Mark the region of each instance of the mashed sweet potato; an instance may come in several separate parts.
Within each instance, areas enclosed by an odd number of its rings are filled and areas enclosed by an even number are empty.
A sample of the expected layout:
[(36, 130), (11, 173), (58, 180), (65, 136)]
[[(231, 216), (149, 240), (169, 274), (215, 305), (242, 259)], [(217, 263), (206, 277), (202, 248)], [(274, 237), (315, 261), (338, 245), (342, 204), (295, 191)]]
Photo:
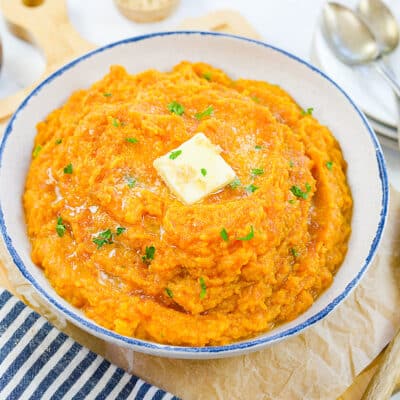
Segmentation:
[[(224, 344), (264, 332), (303, 313), (331, 282), (346, 253), (350, 229), (352, 199), (346, 180), (346, 165), (337, 142), (329, 131), (312, 116), (312, 109), (302, 110), (282, 88), (264, 82), (240, 79), (233, 81), (221, 71), (202, 63), (182, 62), (168, 73), (151, 70), (132, 76), (120, 66), (113, 66), (108, 75), (88, 89), (75, 92), (64, 105), (38, 124), (34, 151), (23, 198), (28, 232), (32, 246), (32, 259), (39, 266), (59, 294), (99, 324), (121, 334), (168, 344), (196, 346)], [(223, 149), (222, 156), (235, 171), (239, 179), (197, 204), (186, 206), (175, 198), (153, 168), (153, 160), (173, 149), (198, 132), (203, 132), (214, 143)], [(212, 106), (212, 111), (200, 117), (194, 115)]]

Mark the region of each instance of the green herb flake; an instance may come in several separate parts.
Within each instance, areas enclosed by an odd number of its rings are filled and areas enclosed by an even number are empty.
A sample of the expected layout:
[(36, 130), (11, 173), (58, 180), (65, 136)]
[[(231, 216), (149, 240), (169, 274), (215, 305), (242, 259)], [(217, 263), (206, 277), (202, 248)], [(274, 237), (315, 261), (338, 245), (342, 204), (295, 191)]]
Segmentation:
[(99, 249), (105, 244), (112, 244), (113, 242), (113, 235), (111, 229), (108, 229), (104, 231), (99, 233), (97, 237), (92, 240), (97, 246), (98, 250)]
[(291, 159), (289, 163), (290, 168), (293, 168), (294, 167), (294, 163)]
[(97, 245), (97, 249), (100, 249), (106, 242), (106, 240), (101, 238), (94, 238), (93, 241), (93, 243)]
[(260, 103), (260, 99), (256, 96), (252, 96), (251, 98), (254, 102), (259, 103)]
[(41, 145), (37, 145), (34, 149), (32, 154), (33, 158), (36, 158), (39, 154), (42, 149), (42, 146)]
[(124, 227), (117, 227), (116, 231), (116, 235), (118, 236), (122, 234), (122, 233), (126, 231), (126, 228)]
[(174, 160), (180, 155), (181, 155), (182, 151), (183, 150), (175, 150), (177, 151), (172, 151), (169, 156), (169, 159)]
[(251, 174), (254, 176), (259, 176), (264, 174), (264, 169), (260, 168), (256, 168), (251, 170)]
[(205, 281), (203, 277), (200, 277), (199, 280), (201, 292), (200, 290), (200, 299), (204, 299), (206, 296), (206, 289), (207, 289)]
[(296, 200), (295, 199), (291, 199), (287, 201), (291, 204), (295, 204)]
[(327, 161), (329, 162), (325, 162), (327, 163), (325, 164), (328, 169), (329, 170), (331, 171), (333, 166), (333, 162), (331, 161)]
[(290, 253), (291, 253), (293, 257), (297, 258), (299, 256), (299, 252), (294, 248), (290, 248)]
[(115, 117), (112, 121), (113, 126), (118, 128), (118, 127), (122, 126), (121, 125), (120, 121), (116, 118)]
[(246, 190), (251, 193), (253, 193), (260, 188), (254, 185), (255, 184), (250, 184), (250, 185), (246, 187)]
[(154, 246), (147, 247), (146, 245), (145, 254), (146, 255), (142, 256), (142, 260), (145, 264), (149, 264), (151, 259), (152, 261), (154, 258), (155, 252), (156, 250)]
[(66, 228), (61, 217), (58, 217), (57, 220), (56, 227), (56, 231), (59, 237), (63, 237), (66, 231)]
[(220, 230), (220, 235), (222, 239), (226, 242), (230, 241), (229, 240), (229, 236), (228, 233), (225, 228), (222, 228), (221, 232)]
[(232, 189), (236, 189), (241, 186), (241, 182), (238, 177), (235, 177), (235, 178), (229, 185)]
[(180, 116), (184, 114), (185, 109), (184, 108), (181, 104), (176, 101), (174, 101), (169, 104), (168, 105), (167, 107), (170, 112)]
[(196, 119), (198, 120), (202, 120), (203, 118), (207, 116), (211, 116), (213, 114), (214, 110), (212, 106), (208, 106), (204, 111), (196, 113), (195, 116)]
[(171, 300), (173, 298), (173, 294), (172, 290), (167, 287), (166, 289), (165, 287), (165, 291), (169, 298), (170, 296)]
[(132, 189), (134, 187), (135, 187), (137, 181), (135, 181), (137, 180), (131, 177), (126, 177), (127, 186)]
[(133, 137), (128, 137), (130, 138), (126, 138), (125, 140), (130, 143), (134, 143), (132, 144), (138, 143), (138, 139)]
[(112, 93), (103, 93), (103, 96), (106, 97), (111, 97), (112, 95)]
[(205, 177), (207, 174), (207, 170), (204, 168), (201, 169), (201, 174)]
[(55, 142), (56, 145), (58, 145), (62, 143), (62, 139), (57, 139)]
[(257, 150), (261, 150), (262, 148), (262, 146), (260, 145), (256, 145), (255, 148)]
[(244, 241), (248, 241), (254, 238), (254, 230), (252, 224), (250, 227), (250, 231), (246, 236), (236, 239), (239, 240)]
[(309, 108), (305, 109), (307, 110), (302, 110), (302, 115), (304, 116), (308, 115), (312, 115), (314, 110), (315, 109), (311, 107)]
[(203, 78), (207, 80), (207, 81), (211, 81), (212, 77), (212, 76), (211, 72), (206, 72), (204, 73), (203, 74)]
[(73, 172), (73, 168), (72, 163), (69, 163), (68, 165), (64, 167), (63, 172), (64, 170), (64, 174), (72, 174)]
[(290, 190), (292, 193), (294, 195), (299, 198), (306, 199), (308, 198), (309, 193), (311, 190), (311, 186), (307, 183), (305, 184), (306, 190), (307, 191), (302, 191), (300, 187), (295, 185), (293, 185), (290, 189)]

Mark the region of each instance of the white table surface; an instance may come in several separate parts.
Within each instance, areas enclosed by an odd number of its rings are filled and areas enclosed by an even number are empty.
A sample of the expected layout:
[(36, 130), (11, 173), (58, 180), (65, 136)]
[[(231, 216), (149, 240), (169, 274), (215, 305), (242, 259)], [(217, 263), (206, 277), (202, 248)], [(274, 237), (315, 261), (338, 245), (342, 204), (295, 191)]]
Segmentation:
[[(325, 0), (193, 0), (181, 0), (181, 4), (172, 16), (162, 22), (149, 24), (140, 24), (134, 23), (123, 17), (118, 11), (111, 0), (67, 0), (70, 18), (73, 24), (83, 37), (96, 44), (101, 45), (124, 38), (155, 31), (170, 30), (177, 26), (184, 18), (201, 16), (212, 10), (225, 9), (234, 9), (240, 11), (262, 36), (265, 41), (282, 48), (308, 60), (313, 32)], [(0, 33), (3, 43), (4, 62), (0, 77), (0, 98), (1, 98), (32, 82), (44, 68), (44, 61), (38, 51), (32, 46), (14, 37), (8, 32), (3, 19), (0, 15)], [(390, 149), (384, 148), (391, 183), (400, 191), (400, 153)], [(386, 0), (391, 7), (400, 7), (400, 0)], [(358, 0), (341, 0), (347, 5), (354, 6)]]

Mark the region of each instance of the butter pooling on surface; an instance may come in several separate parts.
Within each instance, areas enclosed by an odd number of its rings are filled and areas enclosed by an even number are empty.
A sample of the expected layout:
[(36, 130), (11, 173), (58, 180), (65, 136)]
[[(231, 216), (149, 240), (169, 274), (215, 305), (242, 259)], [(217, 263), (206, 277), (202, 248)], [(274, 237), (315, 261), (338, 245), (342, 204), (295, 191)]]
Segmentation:
[[(135, 75), (128, 74), (122, 67), (114, 66), (108, 75), (88, 89), (76, 91), (64, 105), (38, 124), (34, 148), (40, 148), (30, 165), (23, 199), (28, 233), (32, 246), (32, 260), (39, 266), (59, 294), (99, 324), (121, 334), (168, 344), (198, 346), (224, 344), (260, 334), (303, 313), (330, 284), (346, 253), (350, 227), (352, 200), (346, 180), (346, 165), (339, 146), (332, 134), (309, 113), (305, 113), (283, 89), (265, 82), (241, 79), (234, 81), (221, 71), (207, 64), (182, 62), (168, 72), (151, 70)], [(172, 152), (200, 131), (215, 145), (222, 147), (224, 160), (236, 172), (237, 180), (191, 205), (182, 204), (161, 179), (153, 165), (154, 160)]]

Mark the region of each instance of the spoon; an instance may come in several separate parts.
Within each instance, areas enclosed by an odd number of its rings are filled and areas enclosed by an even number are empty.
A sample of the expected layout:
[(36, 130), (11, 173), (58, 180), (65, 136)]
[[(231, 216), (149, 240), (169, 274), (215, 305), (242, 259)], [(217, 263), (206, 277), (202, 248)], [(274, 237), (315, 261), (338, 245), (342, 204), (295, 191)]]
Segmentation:
[[(342, 62), (351, 66), (365, 64), (370, 64), (385, 78), (398, 98), (400, 98), (400, 85), (395, 79), (387, 70), (382, 61), (382, 52), (377, 40), (367, 25), (354, 11), (340, 4), (333, 2), (328, 2), (324, 8), (322, 22), (322, 30), (325, 38), (329, 46), (335, 54)], [(400, 117), (399, 115), (398, 131), (398, 143), (400, 147)], [(371, 10), (370, 6), (365, 8)], [(395, 41), (391, 41), (392, 46)], [(378, 26), (378, 22), (374, 25)]]
[[(399, 26), (396, 19), (388, 7), (380, 0), (360, 0), (357, 9), (358, 12), (368, 25), (378, 43), (382, 55), (386, 56), (397, 48), (400, 38)], [(387, 67), (383, 62), (382, 67), (386, 69), (391, 76), (396, 79), (392, 69)], [(400, 117), (400, 97), (395, 96), (397, 106), (398, 114)], [(400, 122), (399, 124), (398, 130), (400, 130)]]
[(357, 10), (366, 23), (373, 34), (380, 48), (381, 54), (385, 55), (395, 50), (399, 43), (400, 35), (397, 20), (387, 6), (380, 0), (361, 0), (358, 5)]

